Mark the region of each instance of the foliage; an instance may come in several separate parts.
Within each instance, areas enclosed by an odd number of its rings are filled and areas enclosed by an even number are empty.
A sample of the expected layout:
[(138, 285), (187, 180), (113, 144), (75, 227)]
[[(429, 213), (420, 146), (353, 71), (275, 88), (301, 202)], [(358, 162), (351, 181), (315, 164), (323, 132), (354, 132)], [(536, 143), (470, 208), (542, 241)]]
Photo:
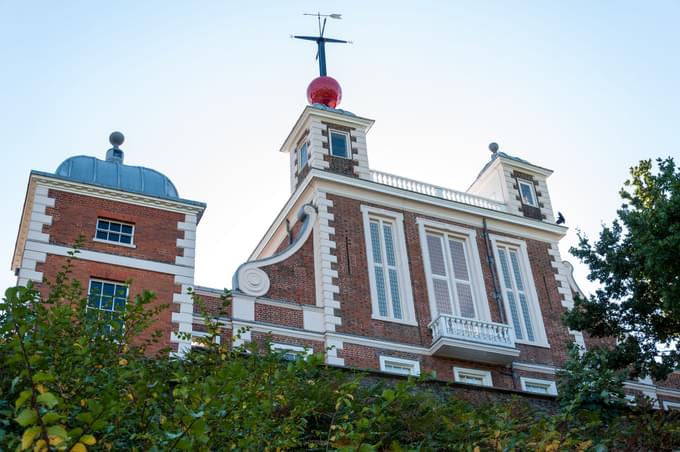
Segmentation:
[(675, 347), (680, 337), (680, 233), (680, 172), (671, 158), (657, 160), (658, 172), (654, 174), (651, 160), (643, 161), (631, 169), (631, 177), (620, 192), (625, 204), (617, 211), (618, 217), (610, 226), (603, 226), (597, 241), (591, 243), (585, 235), (579, 234), (579, 245), (569, 251), (590, 267), (589, 280), (601, 282), (601, 288), (587, 299), (577, 297), (574, 308), (565, 316), (568, 326), (574, 330), (585, 331), (596, 337), (616, 339), (617, 344), (608, 353), (608, 364), (620, 369), (627, 369), (631, 376), (648, 375), (661, 380), (680, 367), (680, 352)]
[[(69, 450), (79, 452), (90, 450), (330, 450), (459, 450), (470, 451), (493, 450), (667, 450), (680, 444), (680, 418), (666, 413), (622, 411), (620, 416), (605, 419), (595, 410), (573, 407), (554, 414), (535, 411), (520, 400), (475, 406), (453, 397), (442, 384), (412, 380), (382, 380), (323, 366), (321, 354), (289, 362), (266, 346), (231, 347), (227, 339), (218, 344), (215, 337), (222, 334), (222, 325), (206, 315), (204, 319), (207, 334), (201, 347), (178, 359), (166, 353), (149, 357), (149, 347), (159, 339), (159, 333), (147, 335), (162, 307), (152, 307), (153, 294), (147, 292), (129, 302), (124, 317), (124, 327), (107, 331), (105, 320), (88, 316), (87, 301), (79, 282), (69, 279), (70, 263), (51, 285), (49, 294), (43, 297), (32, 286), (7, 289), (0, 312), (0, 450)], [(230, 294), (224, 293), (225, 307)], [(203, 305), (195, 296), (196, 306)]]

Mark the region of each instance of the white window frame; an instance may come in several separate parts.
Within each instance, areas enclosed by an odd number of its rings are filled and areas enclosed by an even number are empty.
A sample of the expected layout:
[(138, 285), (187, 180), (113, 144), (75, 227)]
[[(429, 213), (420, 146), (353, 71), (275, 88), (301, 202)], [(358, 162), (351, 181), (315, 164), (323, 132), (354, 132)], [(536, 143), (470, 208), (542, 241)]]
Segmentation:
[[(553, 395), (557, 395), (557, 389), (555, 381), (524, 377), (520, 377), (520, 382), (522, 391), (534, 394)], [(527, 384), (531, 385), (542, 386), (547, 389), (547, 393), (538, 392), (527, 389)]]
[(520, 240), (493, 234), (489, 234), (492, 246), (496, 268), (496, 272), (500, 281), (504, 309), (508, 323), (513, 326), (513, 333), (518, 326), (514, 325), (505, 286), (498, 249), (499, 244), (516, 248), (518, 251), (519, 264), (522, 272), (524, 288), (527, 299), (530, 318), (534, 329), (535, 341), (530, 341), (527, 339), (518, 339), (515, 333), (515, 342), (528, 345), (546, 348), (550, 348), (545, 329), (542, 312), (540, 308), (539, 301), (529, 260), (526, 242)]
[(288, 355), (290, 353), (303, 358), (306, 359), (314, 353), (312, 348), (302, 346), (282, 343), (278, 343), (272, 342), (270, 345), (270, 350), (280, 352), (284, 355)]
[[(539, 206), (534, 185), (531, 181), (525, 179), (517, 178), (518, 188), (519, 193), (522, 204), (538, 208)], [(528, 201), (525, 197), (522, 191), (522, 185), (525, 185), (529, 187), (534, 202), (532, 203), (526, 202)]]
[[(93, 310), (99, 312), (106, 312), (113, 313), (117, 312), (123, 314), (125, 313), (125, 311), (107, 310), (100, 307), (93, 307), (89, 306), (89, 299), (92, 292), (92, 283), (95, 282), (105, 284), (114, 284), (114, 286), (123, 286), (126, 288), (126, 292), (125, 297), (126, 301), (125, 305), (127, 308), (127, 305), (130, 300), (130, 286), (123, 282), (102, 279), (100, 278), (90, 278), (88, 284), (86, 312), (88, 310)], [(112, 307), (115, 307), (115, 288), (114, 289), (114, 296), (112, 302)], [(99, 294), (100, 299), (101, 298), (102, 294)], [(123, 323), (123, 329), (125, 326)], [(100, 304), (101, 306), (101, 299)]]
[[(418, 361), (381, 355), (379, 358), (380, 366), (380, 370), (387, 373), (398, 375), (405, 375), (420, 376), (420, 364)], [(391, 371), (387, 368), (387, 364), (395, 364), (401, 367), (408, 367), (409, 369), (408, 373), (403, 373)]]
[[(361, 205), (361, 209), (363, 220), (365, 248), (368, 264), (368, 269), (372, 307), (372, 319), (416, 326), (418, 325), (415, 314), (409, 270), (407, 249), (403, 225), (403, 217), (401, 213), (373, 207)], [(394, 226), (393, 242), (398, 279), (400, 287), (401, 306), (404, 319), (395, 318), (392, 313), (391, 294), (387, 293), (388, 315), (383, 317), (380, 314), (374, 268), (374, 263), (370, 230), (370, 219), (381, 219), (391, 221)], [(387, 282), (387, 272), (385, 274)]]
[[(493, 384), (491, 372), (487, 370), (472, 369), (468, 368), (457, 367), (453, 367), (454, 379), (455, 382), (472, 385), (488, 387), (493, 387)], [(482, 383), (478, 384), (462, 381), (465, 376), (473, 378), (479, 378)]]
[[(300, 171), (305, 168), (304, 167), (308, 165), (309, 161), (309, 145), (307, 141), (306, 140), (298, 147), (297, 152), (298, 168)], [(302, 159), (303, 149), (306, 156), (306, 158), (304, 164), (302, 163)]]
[[(121, 221), (101, 217), (97, 217), (97, 221), (95, 225), (95, 232), (92, 240), (96, 242), (109, 244), (131, 248), (136, 248), (135, 239), (135, 226), (134, 224)], [(129, 226), (133, 229), (130, 235), (131, 243), (127, 244), (122, 242), (105, 239), (101, 239), (96, 236), (99, 230), (99, 221), (105, 221), (105, 222), (118, 224), (122, 226)]]
[[(330, 156), (336, 157), (340, 158), (351, 159), (352, 155), (350, 134), (348, 132), (330, 128), (328, 131), (328, 136), (329, 152)], [(333, 152), (332, 135), (334, 133), (339, 134), (344, 136), (346, 141), (346, 156), (335, 155)]]
[[(472, 289), (477, 321), (491, 321), (490, 311), (486, 289), (484, 282), (480, 256), (477, 246), (475, 230), (421, 218), (417, 218), (421, 248), (426, 276), (430, 311), (432, 315), (432, 322), (439, 316), (434, 290), (429, 252), (427, 245), (427, 233), (431, 232), (463, 240), (465, 246), (470, 282)], [(451, 280), (450, 264), (452, 264), (448, 258), (449, 251), (445, 251), (447, 271)]]

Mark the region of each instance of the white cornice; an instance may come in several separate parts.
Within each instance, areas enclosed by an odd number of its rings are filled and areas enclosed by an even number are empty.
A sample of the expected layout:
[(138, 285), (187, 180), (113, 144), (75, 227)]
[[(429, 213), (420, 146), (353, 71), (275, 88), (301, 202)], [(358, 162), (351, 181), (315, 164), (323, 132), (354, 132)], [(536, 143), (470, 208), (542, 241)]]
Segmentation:
[[(408, 210), (420, 214), (449, 219), (481, 228), (483, 218), (488, 218), (490, 230), (543, 241), (558, 241), (565, 235), (568, 228), (563, 226), (531, 219), (508, 213), (496, 211), (421, 194), (362, 179), (340, 175), (316, 169), (312, 169), (294, 192), (258, 244), (248, 260), (257, 258), (281, 226), (282, 222), (288, 217), (292, 208), (298, 203), (303, 193), (309, 189), (323, 189), (325, 192), (368, 202), (381, 203), (393, 208)], [(382, 198), (376, 198), (375, 193), (386, 195)], [(453, 212), (455, 217), (451, 218)]]
[(119, 190), (105, 188), (97, 186), (55, 178), (43, 175), (31, 174), (29, 183), (38, 183), (58, 190), (121, 202), (148, 207), (187, 214), (195, 214), (200, 216), (207, 207), (204, 205), (191, 204), (176, 201), (137, 194)]

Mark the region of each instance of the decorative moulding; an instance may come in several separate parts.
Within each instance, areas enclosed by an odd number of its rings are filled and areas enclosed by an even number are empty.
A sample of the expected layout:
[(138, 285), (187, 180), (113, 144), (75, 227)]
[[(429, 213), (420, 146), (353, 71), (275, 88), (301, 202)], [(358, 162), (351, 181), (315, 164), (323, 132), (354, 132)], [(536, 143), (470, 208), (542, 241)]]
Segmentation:
[(269, 257), (244, 263), (237, 270), (234, 275), (232, 283), (234, 289), (251, 296), (263, 296), (269, 291), (270, 285), (270, 281), (268, 275), (260, 268), (282, 262), (297, 252), (307, 240), (310, 235), (317, 218), (317, 210), (312, 204), (305, 204), (300, 210), (298, 214), (299, 220), (303, 222), (300, 232), (294, 242), (282, 251)]

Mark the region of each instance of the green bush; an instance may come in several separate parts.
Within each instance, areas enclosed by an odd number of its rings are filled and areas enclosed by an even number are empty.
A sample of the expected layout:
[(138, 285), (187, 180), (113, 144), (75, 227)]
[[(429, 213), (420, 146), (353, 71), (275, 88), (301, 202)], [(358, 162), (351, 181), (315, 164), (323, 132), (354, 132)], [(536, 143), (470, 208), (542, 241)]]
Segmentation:
[(600, 405), (566, 404), (560, 413), (551, 416), (533, 410), (520, 400), (477, 407), (433, 389), (435, 385), (413, 379), (371, 384), (361, 374), (325, 367), (321, 355), (293, 361), (255, 345), (232, 348), (213, 339), (221, 332), (220, 324), (205, 316), (208, 333), (201, 348), (178, 360), (166, 352), (149, 357), (147, 347), (161, 338), (158, 331), (146, 342), (135, 341), (139, 333), (153, 327), (154, 319), (165, 306), (149, 308), (154, 295), (147, 292), (129, 301), (123, 317), (124, 328), (106, 329), (107, 320), (88, 317), (87, 298), (80, 283), (70, 278), (68, 265), (50, 286), (50, 295), (44, 298), (31, 286), (8, 288), (0, 312), (0, 450), (145, 450), (390, 450), (467, 450), (666, 450), (680, 444), (680, 419), (665, 412), (623, 408), (613, 415)]

